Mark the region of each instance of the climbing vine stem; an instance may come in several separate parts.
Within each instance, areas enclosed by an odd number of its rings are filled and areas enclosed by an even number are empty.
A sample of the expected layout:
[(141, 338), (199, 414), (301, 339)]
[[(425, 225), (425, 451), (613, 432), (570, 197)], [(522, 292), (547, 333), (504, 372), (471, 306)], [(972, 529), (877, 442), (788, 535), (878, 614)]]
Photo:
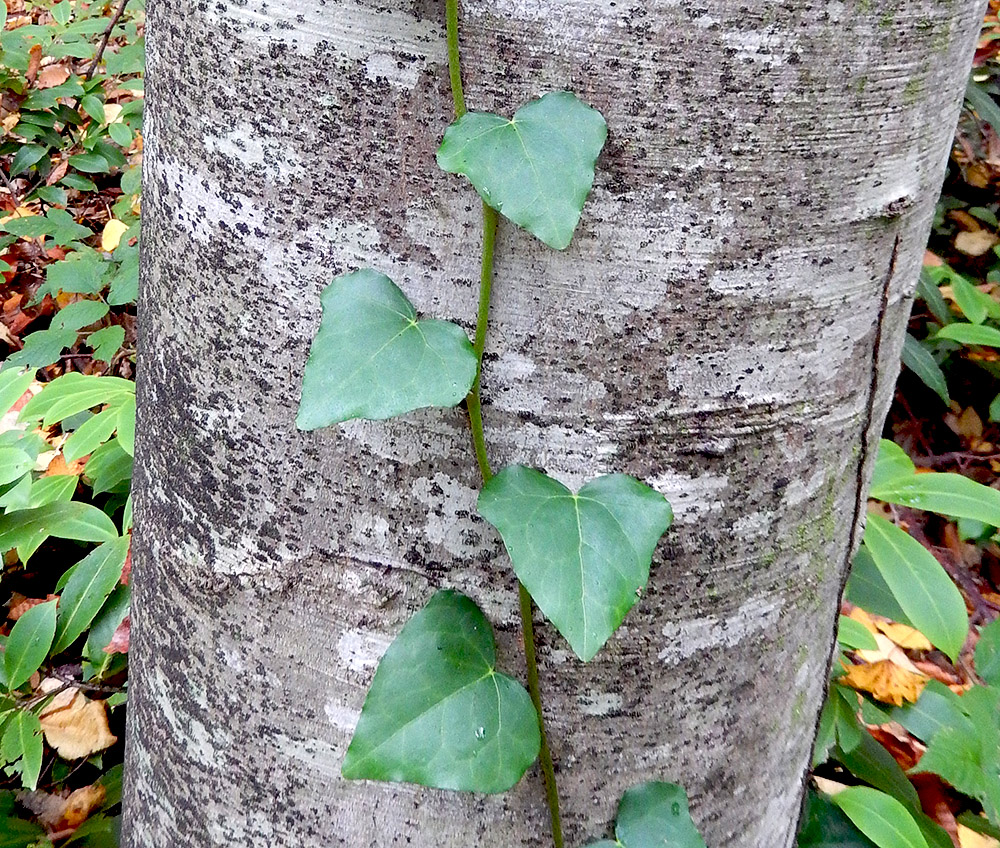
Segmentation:
[[(476, 377), (466, 402), (469, 415), (475, 454), (484, 484), (494, 478), (488, 457), (481, 410), (481, 378), (488, 323), (493, 274), (494, 249), (498, 222), (498, 213), (484, 202), (482, 206), (483, 236), (478, 309), (473, 347), (477, 361)], [(538, 672), (533, 626), (533, 603), (530, 593), (519, 580), (518, 585), (519, 602), (529, 694), (537, 714), (540, 738), (539, 758), (550, 816), (554, 848), (564, 848), (558, 794), (552, 757), (547, 741)], [(462, 87), (458, 27), (458, 0), (446, 0), (446, 14), (449, 74), (456, 118), (462, 117), (467, 111)]]

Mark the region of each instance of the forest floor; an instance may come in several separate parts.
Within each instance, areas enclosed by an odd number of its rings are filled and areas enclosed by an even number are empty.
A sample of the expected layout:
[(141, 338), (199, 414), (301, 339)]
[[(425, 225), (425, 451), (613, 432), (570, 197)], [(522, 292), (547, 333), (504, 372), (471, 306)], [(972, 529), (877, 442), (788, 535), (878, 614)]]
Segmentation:
[[(136, 310), (142, 140), (144, 3), (140, 0), (8, 0), (0, 8), (0, 275), (0, 551), (4, 551), (0, 592), (0, 846), (117, 846), (127, 674)], [(1000, 848), (1000, 603), (1000, 105), (1000, 0), (991, 1), (925, 260), (892, 410), (886, 423), (866, 535), (842, 610), (840, 646), (818, 739), (810, 799), (799, 848), (876, 845), (880, 848)], [(880, 831), (878, 817), (894, 825)]]

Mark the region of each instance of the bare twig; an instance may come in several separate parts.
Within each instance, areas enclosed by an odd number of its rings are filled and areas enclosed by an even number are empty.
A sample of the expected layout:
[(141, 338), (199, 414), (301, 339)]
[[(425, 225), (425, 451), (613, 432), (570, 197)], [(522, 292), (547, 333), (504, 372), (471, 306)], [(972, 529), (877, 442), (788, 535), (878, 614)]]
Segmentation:
[(121, 0), (117, 9), (109, 24), (103, 33), (102, 38), (94, 58), (84, 75), (84, 79), (89, 81), (95, 72), (98, 65), (102, 58), (114, 28), (118, 23), (124, 13), (128, 0)]

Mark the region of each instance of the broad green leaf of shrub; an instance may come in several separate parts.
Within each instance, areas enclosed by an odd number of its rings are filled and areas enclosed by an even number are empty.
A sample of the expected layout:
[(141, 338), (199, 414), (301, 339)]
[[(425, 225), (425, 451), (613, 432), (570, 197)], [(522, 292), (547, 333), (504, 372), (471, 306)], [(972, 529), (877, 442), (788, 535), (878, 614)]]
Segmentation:
[(452, 590), (442, 590), (408, 622), (381, 659), (341, 770), (345, 778), (405, 782), (446, 789), (492, 793), (504, 792), (514, 785), (538, 756), (540, 741), (537, 717), (528, 694), (517, 681), (495, 671), (495, 641), (488, 621), (472, 600)]
[(861, 833), (844, 813), (826, 797), (810, 790), (808, 797), (806, 808), (796, 843), (797, 848), (877, 848), (874, 843)]
[(114, 324), (100, 329), (90, 334), (87, 339), (87, 343), (92, 349), (94, 359), (110, 364), (114, 356), (122, 347), (125, 337), (125, 329), (120, 325)]
[(690, 815), (687, 796), (682, 787), (671, 783), (655, 781), (640, 784), (629, 789), (624, 793), (619, 805), (615, 826), (616, 840), (605, 840), (590, 844), (587, 848), (705, 848), (705, 844)]
[(905, 336), (902, 354), (902, 362), (908, 368), (929, 388), (934, 391), (946, 406), (950, 404), (950, 397), (945, 376), (940, 366), (930, 351), (919, 341), (909, 333)]
[(845, 597), (852, 603), (871, 613), (883, 616), (897, 622), (912, 625), (876, 566), (868, 550), (862, 545), (855, 556), (847, 583)]
[(958, 705), (967, 716), (934, 734), (913, 772), (928, 772), (938, 774), (953, 787), (980, 802), (988, 818), (996, 825), (1000, 825), (1000, 714), (999, 710), (1000, 690), (992, 687), (977, 686), (956, 700)]
[[(915, 475), (915, 465), (903, 449), (893, 441), (886, 439), (881, 439), (872, 476), (871, 487), (876, 490), (898, 479), (906, 479)], [(878, 497), (873, 494), (869, 497)]]
[(0, 416), (6, 413), (22, 396), (31, 384), (34, 374), (30, 371), (20, 372), (16, 369), (11, 368), (0, 371)]
[(634, 478), (619, 474), (603, 476), (585, 484), (577, 494), (543, 473), (519, 465), (505, 468), (485, 485), (478, 499), (478, 512), (500, 532), (517, 575), (539, 607), (584, 662), (592, 658), (616, 630), (646, 584), (655, 545), (672, 523), (672, 509), (664, 496)]
[(844, 647), (848, 649), (877, 650), (878, 646), (873, 634), (859, 622), (847, 616), (840, 615), (837, 636), (838, 642)]
[(129, 612), (130, 606), (130, 585), (119, 585), (115, 587), (94, 619), (90, 628), (85, 648), (85, 656), (97, 665), (106, 658), (104, 650), (110, 643), (115, 631)]
[(593, 183), (595, 163), (607, 137), (607, 126), (601, 114), (566, 91), (549, 93), (521, 107), (510, 120), (492, 113), (468, 112), (448, 127), (437, 154), (438, 165), (447, 172), (465, 175), (486, 203), (551, 247), (561, 249), (568, 246)]
[(862, 731), (858, 743), (848, 750), (839, 745), (831, 757), (847, 768), (852, 774), (893, 797), (913, 810), (919, 809), (920, 805), (919, 797), (914, 787), (891, 754), (883, 747), (866, 731)]
[(880, 791), (867, 787), (857, 786), (840, 791), (831, 799), (865, 835), (882, 848), (928, 848), (927, 843), (912, 815), (899, 801)]
[(121, 406), (118, 418), (118, 441), (123, 450), (130, 456), (134, 456), (136, 423), (136, 402), (134, 396), (129, 396)]
[(118, 491), (123, 483), (130, 481), (133, 474), (133, 457), (122, 448), (118, 438), (113, 438), (98, 447), (91, 455), (85, 468), (85, 476), (91, 483), (94, 494)]
[(110, 594), (119, 583), (129, 546), (130, 537), (124, 536), (115, 540), (104, 543), (92, 551), (76, 566), (60, 597), (54, 643), (51, 652), (57, 654), (69, 647), (90, 625)]
[(43, 754), (42, 733), (39, 719), (34, 713), (23, 709), (17, 711), (13, 718), (8, 722), (0, 739), (0, 760), (13, 764), (13, 770), (21, 773), (22, 786), (33, 791), (36, 787), (41, 768)]
[(962, 596), (940, 564), (923, 545), (904, 531), (880, 516), (869, 514), (862, 544), (871, 556), (878, 570), (911, 623), (954, 661), (962, 647), (968, 632), (968, 618)]
[(32, 607), (21, 615), (15, 623), (7, 640), (3, 656), (4, 669), (8, 687), (14, 689), (24, 684), (39, 667), (48, 655), (56, 629), (56, 606), (57, 602), (54, 600)]
[(957, 518), (965, 518), (983, 522), (994, 527), (1000, 527), (1000, 491), (984, 485), (962, 475), (953, 473), (928, 472), (897, 478), (871, 486), (870, 497), (892, 503), (934, 512)]
[(34, 466), (34, 459), (18, 447), (10, 446), (0, 446), (0, 485), (8, 484), (19, 479)]
[(8, 356), (3, 367), (38, 369), (53, 364), (60, 358), (62, 351), (74, 344), (77, 339), (77, 332), (73, 330), (62, 330), (48, 329), (34, 332), (25, 337), (22, 349)]
[(946, 339), (964, 344), (995, 347), (1000, 347), (1000, 331), (995, 328), (988, 326), (957, 322), (941, 328), (932, 338), (937, 339)]
[[(72, 252), (66, 259), (50, 264), (46, 269), (46, 281), (35, 293), (33, 303), (40, 303), (47, 294), (55, 298), (60, 292), (83, 294), (97, 294), (103, 289), (104, 277), (110, 265), (95, 252), (81, 250)], [(93, 235), (88, 229), (87, 235)]]
[(892, 708), (888, 718), (897, 722), (917, 738), (926, 743), (939, 731), (961, 721), (963, 714), (958, 704), (958, 697), (939, 681), (930, 680), (922, 691), (916, 703)]
[(101, 301), (85, 299), (71, 303), (59, 310), (52, 320), (49, 329), (66, 329), (76, 331), (95, 323), (105, 316), (109, 310), (108, 305)]
[(451, 322), (429, 319), (418, 320), (415, 309), (405, 295), (388, 277), (371, 269), (363, 269), (335, 278), (322, 294), (322, 321), (312, 344), (303, 379), (302, 394), (296, 423), (300, 430), (312, 430), (356, 418), (386, 419), (424, 407), (454, 407), (468, 394), (476, 375), (478, 361), (465, 331)]
[(981, 629), (979, 641), (976, 646), (974, 658), (976, 673), (989, 684), (995, 686), (1000, 686), (1000, 618)]
[(817, 738), (814, 748), (813, 766), (826, 761), (832, 748), (836, 745), (840, 751), (851, 752), (861, 744), (866, 733), (861, 726), (857, 717), (858, 703), (856, 694), (835, 684), (830, 687), (829, 693), (822, 710)]
[(108, 440), (117, 429), (120, 411), (120, 406), (111, 406), (92, 416), (77, 428), (66, 440), (63, 446), (63, 452), (66, 460), (71, 462), (93, 452), (99, 445)]
[(49, 383), (24, 406), (19, 419), (24, 422), (39, 421), (46, 427), (50, 427), (68, 417), (104, 404), (119, 405), (135, 395), (135, 384), (123, 378), (88, 375), (73, 372), (57, 378)]
[(92, 505), (75, 501), (51, 503), (37, 508), (7, 512), (0, 517), (0, 550), (6, 551), (32, 541), (38, 532), (46, 536), (89, 542), (105, 542), (117, 538), (118, 534), (114, 524), (103, 511)]

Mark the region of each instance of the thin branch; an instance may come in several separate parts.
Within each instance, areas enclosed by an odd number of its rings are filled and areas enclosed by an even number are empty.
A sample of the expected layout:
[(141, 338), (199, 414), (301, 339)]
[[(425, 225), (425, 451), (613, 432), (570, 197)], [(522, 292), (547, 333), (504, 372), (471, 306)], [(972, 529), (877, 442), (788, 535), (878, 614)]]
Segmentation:
[(84, 76), (85, 81), (89, 81), (92, 77), (102, 58), (114, 28), (118, 23), (124, 13), (128, 0), (121, 0), (117, 9), (109, 24), (103, 33), (102, 38), (94, 58)]

